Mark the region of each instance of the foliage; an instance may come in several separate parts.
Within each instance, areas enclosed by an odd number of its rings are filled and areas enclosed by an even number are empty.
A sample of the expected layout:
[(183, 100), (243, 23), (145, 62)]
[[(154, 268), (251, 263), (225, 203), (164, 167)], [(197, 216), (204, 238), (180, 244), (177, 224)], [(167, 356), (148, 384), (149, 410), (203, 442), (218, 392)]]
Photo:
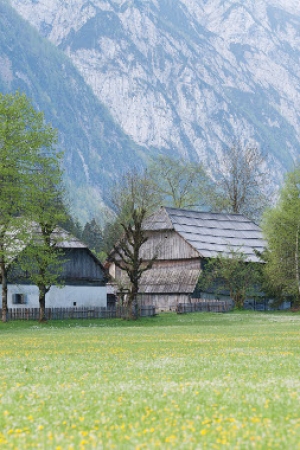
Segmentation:
[(71, 321), (54, 321), (43, 327), (31, 321), (10, 322), (10, 327), (0, 325), (1, 396), (0, 411), (0, 448), (40, 448), (59, 449), (139, 448), (230, 449), (298, 449), (300, 440), (299, 363), (300, 315), (289, 313), (235, 313), (225, 314), (193, 314), (187, 315), (161, 314), (157, 317), (130, 322), (117, 320)]
[(269, 175), (266, 164), (266, 159), (257, 147), (244, 146), (240, 143), (237, 143), (227, 151), (223, 161), (216, 170), (215, 174), (217, 187), (216, 191), (210, 191), (210, 202), (214, 210), (225, 211), (231, 213), (241, 213), (254, 220), (258, 220), (261, 216), (267, 204), (266, 186), (270, 184)]
[[(77, 219), (73, 217), (69, 211), (69, 207), (66, 202), (65, 199), (62, 199), (61, 205), (58, 206), (59, 208), (63, 213), (62, 217), (59, 221), (58, 225), (62, 228), (67, 231), (71, 234), (76, 237), (80, 240), (82, 239), (82, 231), (83, 233), (82, 227), (80, 223)], [(58, 200), (59, 202), (59, 197)]]
[(85, 244), (93, 251), (97, 254), (102, 251), (102, 231), (95, 219), (92, 219), (92, 221), (85, 224), (82, 234), (82, 239)]
[(204, 268), (199, 280), (197, 288), (202, 291), (209, 291), (213, 292), (217, 295), (224, 291), (229, 291), (230, 296), (233, 301), (236, 308), (241, 309), (243, 308), (244, 302), (247, 297), (255, 296), (259, 294), (258, 290), (261, 283), (261, 271), (260, 264), (251, 262), (248, 262), (244, 254), (238, 251), (230, 250), (229, 255), (223, 255), (221, 254), (215, 258), (209, 260), (204, 264)]
[(40, 321), (45, 321), (45, 298), (52, 285), (62, 285), (61, 274), (63, 261), (59, 245), (63, 239), (68, 239), (62, 236), (58, 228), (58, 224), (66, 220), (65, 211), (63, 204), (62, 172), (60, 168), (60, 156), (49, 147), (47, 153), (42, 153), (36, 162), (34, 168), (35, 174), (35, 186), (32, 193), (33, 206), (31, 210), (31, 218), (33, 222), (32, 237), (30, 241), (22, 253), (18, 261), (29, 278), (39, 289)]
[(292, 296), (300, 302), (300, 270), (299, 266), (300, 262), (299, 244), (300, 234), (300, 165), (287, 175), (284, 185), (281, 190), (279, 199), (275, 207), (267, 210), (263, 217), (262, 227), (267, 243), (267, 251), (262, 255), (266, 263), (264, 271), (268, 285), (275, 293), (277, 297), (282, 298), (287, 295)]
[(6, 322), (7, 300), (7, 270), (14, 256), (11, 251), (16, 252), (16, 243), (21, 247), (28, 242), (30, 230), (28, 221), (35, 219), (41, 198), (40, 186), (44, 181), (45, 177), (39, 173), (38, 168), (49, 159), (43, 154), (50, 149), (56, 140), (56, 133), (51, 126), (45, 124), (43, 114), (36, 111), (25, 95), (18, 92), (14, 94), (0, 95), (0, 228), (0, 258), (2, 289), (2, 320)]
[[(64, 177), (69, 193), (73, 213), (83, 224), (95, 217), (98, 222), (102, 212), (103, 201), (108, 201), (107, 195), (114, 180), (121, 176), (122, 172), (135, 164), (144, 165), (145, 152), (129, 138), (115, 122), (107, 109), (97, 98), (68, 57), (64, 53), (48, 40), (43, 38), (40, 33), (20, 16), (6, 0), (0, 0), (0, 58), (2, 70), (0, 70), (0, 91), (5, 92), (12, 92), (19, 89), (32, 99), (36, 108), (44, 113), (47, 122), (51, 122), (55, 128), (59, 130), (58, 149), (65, 151), (63, 164), (65, 171)], [(105, 200), (101, 197), (101, 193), (106, 196)]]
[(153, 190), (156, 194), (157, 200), (156, 199), (157, 207), (162, 205), (178, 208), (191, 208), (198, 209), (207, 205), (208, 198), (207, 195), (208, 191), (213, 189), (212, 183), (209, 179), (202, 164), (196, 163), (190, 163), (180, 158), (176, 159), (166, 156), (159, 155), (150, 165), (149, 170), (149, 177), (151, 181)]

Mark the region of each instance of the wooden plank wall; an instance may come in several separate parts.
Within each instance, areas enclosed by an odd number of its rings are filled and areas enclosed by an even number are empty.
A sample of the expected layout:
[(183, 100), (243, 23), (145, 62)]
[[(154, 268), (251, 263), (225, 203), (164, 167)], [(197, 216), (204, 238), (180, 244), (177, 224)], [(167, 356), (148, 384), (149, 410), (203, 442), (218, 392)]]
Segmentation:
[(178, 303), (190, 303), (190, 296), (187, 294), (183, 294), (177, 293), (179, 294), (170, 294), (172, 295), (164, 294), (139, 294), (139, 300), (143, 306), (149, 305), (153, 305), (156, 309), (156, 311), (160, 312), (169, 311), (176, 311)]
[(191, 245), (186, 242), (176, 231), (166, 231), (159, 231), (147, 232), (148, 239), (143, 245), (141, 249), (141, 256), (143, 259), (150, 260), (156, 254), (159, 260), (166, 260), (187, 259), (200, 257), (197, 251), (193, 249)]
[(65, 261), (63, 266), (62, 277), (68, 279), (84, 279), (103, 280), (104, 276), (103, 272), (100, 265), (96, 263), (92, 256), (91, 256), (87, 250), (83, 248), (84, 249), (72, 249), (66, 250)]

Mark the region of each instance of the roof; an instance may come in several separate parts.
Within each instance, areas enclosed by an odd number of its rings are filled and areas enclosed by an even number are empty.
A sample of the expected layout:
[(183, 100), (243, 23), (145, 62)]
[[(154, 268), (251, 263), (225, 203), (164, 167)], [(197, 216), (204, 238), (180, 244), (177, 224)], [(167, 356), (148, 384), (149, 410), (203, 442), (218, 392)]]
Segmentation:
[(259, 258), (255, 255), (255, 250), (262, 252), (266, 245), (259, 226), (241, 214), (214, 213), (193, 211), (166, 207), (162, 207), (159, 211), (148, 218), (144, 225), (144, 230), (163, 230), (170, 229), (174, 230), (181, 236), (198, 252), (201, 257), (208, 258), (216, 257), (219, 255), (230, 255), (233, 250), (244, 254), (247, 261), (258, 262)]
[(60, 248), (70, 249), (74, 248), (88, 248), (88, 246), (75, 237), (65, 230), (59, 227), (57, 227), (50, 236), (57, 241), (56, 246)]
[[(55, 244), (57, 248), (68, 250), (75, 249), (85, 249), (99, 266), (101, 266), (102, 271), (105, 271), (104, 267), (96, 256), (88, 247), (88, 246), (70, 233), (62, 228), (58, 226), (51, 234), (51, 239)], [(14, 234), (11, 230), (7, 233), (9, 237), (8, 244), (11, 249), (9, 257), (10, 261), (14, 260), (24, 249), (30, 242), (30, 239), (33, 235), (38, 242), (39, 238), (38, 235), (42, 233), (39, 225), (33, 222), (30, 222), (26, 224), (28, 234), (26, 237), (26, 242), (22, 241), (16, 237), (14, 237)]]

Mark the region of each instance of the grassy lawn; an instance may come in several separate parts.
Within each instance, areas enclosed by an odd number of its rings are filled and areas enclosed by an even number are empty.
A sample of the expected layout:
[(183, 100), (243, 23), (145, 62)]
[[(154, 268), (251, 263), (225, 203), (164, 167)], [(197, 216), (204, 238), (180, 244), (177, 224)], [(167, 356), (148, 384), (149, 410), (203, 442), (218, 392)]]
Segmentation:
[(52, 322), (42, 326), (33, 322), (12, 322), (0, 325), (0, 447), (19, 449), (33, 448), (48, 449), (140, 449), (144, 448), (213, 449), (300, 449), (300, 315), (289, 313), (245, 313), (219, 315), (206, 313), (181, 316), (167, 314), (151, 319), (143, 319), (133, 324), (118, 320)]

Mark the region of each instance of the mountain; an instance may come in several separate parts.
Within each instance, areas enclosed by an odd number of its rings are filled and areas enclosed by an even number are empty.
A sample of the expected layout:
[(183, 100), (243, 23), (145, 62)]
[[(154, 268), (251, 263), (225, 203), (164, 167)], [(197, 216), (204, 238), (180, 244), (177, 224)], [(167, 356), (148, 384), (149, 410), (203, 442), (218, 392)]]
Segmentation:
[(108, 211), (106, 206), (109, 202), (109, 188), (121, 173), (133, 165), (144, 165), (148, 151), (135, 144), (114, 121), (106, 107), (97, 98), (68, 57), (51, 43), (40, 36), (38, 32), (5, 2), (0, 0), (0, 92), (12, 92), (19, 90), (26, 93), (37, 109), (44, 111), (46, 120), (59, 130), (59, 148), (65, 151), (64, 163), (67, 189), (69, 193), (73, 214), (84, 223), (96, 216), (101, 223)]
[(209, 168), (218, 161), (235, 140), (254, 143), (268, 153), (275, 180), (282, 178), (282, 173), (291, 167), (292, 162), (299, 158), (300, 124), (300, 99), (299, 86), (300, 64), (300, 3), (295, 0), (236, 0), (75, 0), (63, 2), (59, 0), (11, 0), (12, 4), (35, 28), (69, 56), (97, 97), (108, 109), (123, 131), (138, 144), (150, 151), (157, 148), (164, 152), (180, 154), (192, 160), (202, 159)]

